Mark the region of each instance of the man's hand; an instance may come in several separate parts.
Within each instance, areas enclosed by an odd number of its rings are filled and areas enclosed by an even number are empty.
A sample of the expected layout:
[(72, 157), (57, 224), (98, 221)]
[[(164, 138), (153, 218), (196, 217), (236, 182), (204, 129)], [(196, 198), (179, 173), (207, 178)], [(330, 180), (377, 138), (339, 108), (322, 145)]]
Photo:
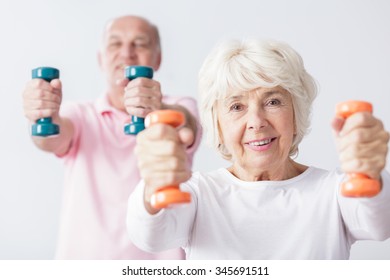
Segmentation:
[(146, 78), (137, 78), (130, 81), (127, 79), (120, 80), (117, 84), (125, 87), (124, 100), (124, 105), (129, 115), (140, 117), (144, 118), (149, 113), (153, 111), (158, 110), (162, 108), (162, 95), (160, 85), (158, 81)]
[(24, 91), (23, 92), (23, 105), (24, 113), (27, 119), (29, 119), (32, 123), (41, 118), (52, 117), (55, 124), (59, 117), (59, 111), (62, 100), (62, 88), (61, 81), (57, 79), (52, 80), (50, 83), (42, 79), (33, 79), (27, 83)]

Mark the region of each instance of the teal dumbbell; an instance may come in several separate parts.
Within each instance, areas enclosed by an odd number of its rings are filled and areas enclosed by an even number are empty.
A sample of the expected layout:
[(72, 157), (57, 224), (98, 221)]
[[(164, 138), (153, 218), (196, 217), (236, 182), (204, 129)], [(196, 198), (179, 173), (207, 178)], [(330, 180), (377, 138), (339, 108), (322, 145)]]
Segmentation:
[[(60, 131), (59, 126), (56, 124), (52, 123), (52, 118), (50, 117), (38, 119), (34, 125), (32, 125), (32, 135), (35, 136), (48, 137), (46, 136), (58, 135)], [(32, 70), (32, 79), (37, 79), (35, 78), (43, 79), (48, 82), (54, 79), (59, 79), (59, 70), (55, 68), (49, 67), (39, 67)]]
[[(151, 67), (141, 66), (129, 66), (125, 68), (125, 77), (130, 80), (134, 80), (133, 79), (142, 77), (152, 79), (153, 77), (153, 70)], [(136, 116), (132, 116), (131, 119), (131, 123), (125, 125), (124, 128), (124, 133), (127, 135), (135, 135), (139, 133), (141, 131), (145, 129), (144, 120), (144, 118), (141, 118)]]

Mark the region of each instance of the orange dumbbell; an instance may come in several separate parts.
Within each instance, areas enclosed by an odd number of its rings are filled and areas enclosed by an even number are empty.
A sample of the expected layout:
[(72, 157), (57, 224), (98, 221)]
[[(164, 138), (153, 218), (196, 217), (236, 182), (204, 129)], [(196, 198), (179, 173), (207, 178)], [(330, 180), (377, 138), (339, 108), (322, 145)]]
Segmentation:
[[(376, 195), (380, 192), (380, 184), (378, 180), (371, 179), (371, 178), (364, 174), (356, 173), (349, 173), (347, 181), (343, 182), (341, 187), (341, 191), (344, 196), (351, 197), (372, 197)], [(373, 112), (373, 108), (371, 104), (367, 102), (363, 101), (348, 101), (340, 103), (336, 106), (336, 114), (337, 116), (345, 119), (355, 113), (360, 112)]]
[[(152, 195), (151, 200), (151, 205), (156, 209), (160, 209), (168, 207), (175, 204), (187, 203), (191, 202), (191, 197), (190, 193), (180, 191), (179, 185), (171, 185), (169, 186), (165, 186)], [(185, 122), (185, 117), (183, 113), (178, 111), (170, 110), (159, 110), (151, 113), (146, 116), (145, 121), (145, 126), (148, 127), (154, 124), (159, 123), (167, 124), (176, 127), (183, 125)]]

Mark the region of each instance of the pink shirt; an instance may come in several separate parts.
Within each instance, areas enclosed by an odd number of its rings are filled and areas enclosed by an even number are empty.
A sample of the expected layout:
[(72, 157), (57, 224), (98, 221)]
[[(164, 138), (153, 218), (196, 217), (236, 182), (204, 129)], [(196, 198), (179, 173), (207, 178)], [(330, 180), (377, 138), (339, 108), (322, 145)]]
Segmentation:
[[(106, 96), (99, 99), (94, 103), (78, 104), (70, 104), (61, 111), (62, 116), (68, 118), (73, 122), (75, 131), (71, 147), (67, 154), (63, 156), (65, 168), (65, 177), (63, 197), (63, 204), (56, 257), (58, 259), (182, 259), (184, 255), (182, 249), (177, 249), (158, 254), (152, 254), (139, 250), (129, 239), (126, 228), (126, 214), (128, 198), (140, 180), (140, 176), (133, 150), (135, 146), (135, 136), (125, 135), (123, 131), (124, 123), (130, 118), (127, 114), (112, 107)], [(195, 100), (187, 97), (164, 97), (163, 102), (167, 104), (179, 104), (185, 107), (198, 119), (198, 114)], [(194, 144), (188, 151), (190, 161), (192, 162), (193, 155), (199, 145), (201, 134), (199, 125), (197, 138)]]

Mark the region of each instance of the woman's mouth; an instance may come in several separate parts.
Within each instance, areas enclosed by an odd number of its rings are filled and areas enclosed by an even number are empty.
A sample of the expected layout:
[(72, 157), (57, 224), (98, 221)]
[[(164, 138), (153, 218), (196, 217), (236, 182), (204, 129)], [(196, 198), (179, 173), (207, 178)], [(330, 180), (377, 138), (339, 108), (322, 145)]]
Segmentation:
[(272, 146), (272, 142), (278, 138), (274, 137), (272, 138), (268, 138), (266, 139), (251, 141), (244, 144), (247, 146), (251, 149), (257, 151), (264, 151), (268, 149)]

